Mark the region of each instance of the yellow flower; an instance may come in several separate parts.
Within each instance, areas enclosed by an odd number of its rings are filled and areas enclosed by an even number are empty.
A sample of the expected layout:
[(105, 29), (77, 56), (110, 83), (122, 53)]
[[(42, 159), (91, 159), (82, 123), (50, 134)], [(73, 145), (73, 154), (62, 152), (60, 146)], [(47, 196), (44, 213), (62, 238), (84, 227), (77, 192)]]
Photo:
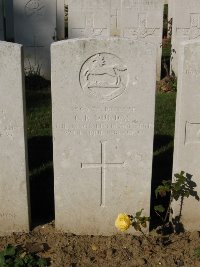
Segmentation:
[(117, 228), (122, 231), (122, 232), (127, 230), (127, 228), (128, 230), (131, 224), (131, 221), (128, 215), (123, 213), (122, 213), (120, 214), (119, 214), (115, 222), (115, 224), (116, 228)]

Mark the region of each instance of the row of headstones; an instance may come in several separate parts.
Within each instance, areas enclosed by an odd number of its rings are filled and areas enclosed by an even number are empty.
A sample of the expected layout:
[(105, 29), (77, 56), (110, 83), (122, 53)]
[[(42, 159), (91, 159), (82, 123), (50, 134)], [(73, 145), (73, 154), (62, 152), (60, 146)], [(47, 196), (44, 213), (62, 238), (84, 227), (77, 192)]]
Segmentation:
[[(143, 208), (147, 217), (150, 213), (150, 205), (152, 165), (155, 101), (156, 73), (156, 47), (150, 44), (126, 39), (78, 39), (58, 42), (52, 45), (52, 99), (55, 202), (55, 221), (57, 229), (77, 234), (108, 235), (116, 233), (114, 222), (117, 215), (122, 212), (130, 214)], [(24, 86), (22, 56), (22, 45), (0, 42), (0, 184), (0, 234), (23, 231), (28, 231), (30, 222), (29, 189), (24, 111)], [(193, 180), (197, 185), (197, 190), (200, 195), (199, 159), (200, 151), (200, 120), (199, 103), (200, 93), (199, 89), (200, 77), (200, 41), (191, 41), (182, 45), (180, 56), (178, 91), (176, 118), (176, 127), (174, 161), (174, 173), (183, 170), (193, 175)], [(200, 214), (199, 203), (190, 198), (185, 200), (182, 212), (182, 220), (186, 229), (191, 230), (200, 230)], [(174, 216), (178, 215), (180, 207), (178, 202), (173, 203)]]
[[(69, 0), (65, 2), (69, 7), (68, 24), (69, 38), (94, 37), (104, 37), (115, 36), (147, 41), (157, 45), (157, 80), (160, 80), (161, 65), (163, 18), (163, 0)], [(50, 44), (56, 40), (64, 39), (64, 5), (64, 0), (36, 0), (14, 0), (14, 38), (16, 43), (20, 43), (24, 45), (25, 55), (25, 65), (27, 74), (33, 69), (41, 71), (38, 73), (50, 80)], [(173, 16), (172, 47), (177, 53), (173, 53), (172, 68), (177, 76), (177, 70), (178, 46), (181, 41), (200, 38), (200, 0), (169, 0), (169, 19)], [(0, 0), (0, 40), (2, 40), (2, 10), (1, 6), (3, 0)], [(7, 5), (11, 5), (12, 0), (7, 0)]]
[(173, 70), (176, 75), (178, 74), (178, 64), (179, 44), (183, 41), (196, 39), (200, 39), (200, 0), (164, 0), (116, 0), (96, 1), (86, 0), (78, 1), (68, 0), (69, 4), (69, 18), (68, 22), (69, 38), (91, 37), (106, 36), (104, 37), (115, 36), (130, 38), (134, 40), (143, 40), (155, 44), (157, 47), (157, 80), (160, 80), (161, 66), (162, 44), (163, 22), (163, 4), (168, 4), (168, 20), (172, 20), (172, 46), (171, 71)]
[(27, 74), (34, 70), (36, 74), (40, 74), (50, 80), (50, 47), (51, 43), (59, 39), (65, 39), (64, 16), (64, 12), (65, 0), (0, 0), (0, 40), (6, 40), (13, 41), (17, 43), (23, 44), (25, 57), (25, 69)]

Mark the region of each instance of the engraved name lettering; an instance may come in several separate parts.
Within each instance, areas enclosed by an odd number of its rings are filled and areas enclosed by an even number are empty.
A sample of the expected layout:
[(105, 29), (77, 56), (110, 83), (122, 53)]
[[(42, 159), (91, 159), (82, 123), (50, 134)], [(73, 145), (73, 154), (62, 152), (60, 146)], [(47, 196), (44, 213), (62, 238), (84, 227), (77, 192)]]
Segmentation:
[(16, 215), (11, 213), (5, 213), (7, 212), (3, 213), (5, 212), (1, 213), (0, 214), (0, 218), (3, 219), (12, 219), (16, 218)]

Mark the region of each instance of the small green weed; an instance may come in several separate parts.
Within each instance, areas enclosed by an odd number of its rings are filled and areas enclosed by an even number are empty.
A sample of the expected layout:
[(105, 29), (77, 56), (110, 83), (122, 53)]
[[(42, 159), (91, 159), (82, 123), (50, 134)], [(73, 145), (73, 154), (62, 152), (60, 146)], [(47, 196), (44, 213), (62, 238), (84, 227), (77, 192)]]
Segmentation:
[(200, 258), (200, 247), (197, 247), (194, 252), (195, 252), (195, 256), (199, 258)]
[(177, 92), (177, 78), (174, 72), (172, 71), (171, 75), (169, 77), (169, 83), (171, 87), (172, 91)]
[(181, 204), (180, 205), (180, 210), (178, 218), (178, 223), (180, 223), (184, 198), (194, 197), (195, 199), (199, 201), (199, 197), (197, 193), (198, 192), (193, 189), (197, 186), (196, 183), (191, 180), (192, 176), (188, 174), (181, 170), (180, 174), (178, 173), (174, 175), (174, 182), (170, 181), (167, 181), (163, 180), (161, 185), (156, 188), (155, 193), (157, 199), (158, 196), (162, 197), (166, 197), (168, 193), (169, 195), (170, 193), (170, 200), (167, 209), (165, 209), (163, 205), (158, 205), (153, 207), (156, 213), (161, 219), (163, 223), (162, 228), (163, 230), (166, 225), (168, 219), (173, 212), (171, 205), (174, 200), (176, 201), (180, 200)]
[(135, 216), (129, 215), (130, 218), (132, 222), (132, 225), (136, 231), (139, 231), (143, 233), (142, 228), (146, 228), (147, 227), (147, 223), (150, 221), (150, 217), (148, 217), (142, 216), (143, 209), (139, 210), (141, 211), (136, 212)]
[(47, 266), (47, 262), (46, 259), (41, 258), (38, 256), (37, 255), (28, 253), (23, 249), (19, 247), (16, 247), (12, 245), (7, 245), (4, 250), (0, 252), (0, 266), (3, 267), (45, 267)]

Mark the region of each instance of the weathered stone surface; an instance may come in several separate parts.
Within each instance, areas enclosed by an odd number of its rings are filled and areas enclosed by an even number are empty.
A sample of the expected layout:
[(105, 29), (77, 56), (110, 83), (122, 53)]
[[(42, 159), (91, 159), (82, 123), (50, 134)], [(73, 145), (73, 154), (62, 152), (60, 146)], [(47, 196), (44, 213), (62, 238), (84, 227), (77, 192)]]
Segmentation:
[(0, 40), (4, 40), (4, 28), (3, 13), (3, 4), (2, 0), (0, 0)]
[(20, 43), (24, 45), (25, 62), (25, 66), (28, 73), (31, 69), (35, 70), (41, 69), (40, 74), (50, 79), (50, 45), (56, 38), (56, 20), (57, 0), (50, 0), (14, 0), (14, 26), (15, 42)]
[[(178, 78), (178, 88), (176, 116), (175, 145), (174, 143), (174, 156), (173, 173), (180, 173), (180, 171), (184, 171), (192, 176), (192, 180), (198, 186), (193, 190), (197, 191), (200, 197), (200, 171), (199, 167), (200, 157), (200, 108), (199, 104), (200, 94), (199, 88), (200, 80), (200, 41), (189, 41), (181, 44), (179, 55), (180, 56)], [(187, 198), (189, 199), (184, 199), (181, 220), (186, 230), (200, 230), (200, 203), (192, 197)], [(173, 202), (174, 216), (178, 216), (180, 211), (180, 202)]]
[(68, 0), (68, 38), (95, 37), (106, 37), (110, 36), (110, 13), (111, 11), (110, 0), (105, 0), (101, 1), (95, 0)]
[(130, 0), (105, 0), (101, 1), (97, 0), (69, 0), (69, 38), (94, 37), (108, 37), (112, 36), (132, 38), (135, 40), (144, 40), (152, 43), (157, 46), (157, 79), (160, 80), (161, 60), (161, 56), (162, 50), (161, 46), (162, 42), (163, 14), (163, 0), (144, 0), (140, 1)]
[(29, 231), (28, 201), (27, 185), (28, 183), (28, 174), (26, 160), (27, 155), (26, 146), (24, 124), (24, 106), (23, 102), (24, 96), (24, 80), (22, 75), (23, 71), (22, 56), (22, 46), (17, 44), (8, 43), (4, 42), (0, 42), (0, 104), (0, 235), (2, 235), (14, 232)]
[(161, 0), (148, 0), (136, 1), (132, 0), (126, 1), (128, 0), (122, 0), (121, 19), (122, 28), (123, 36), (124, 37), (132, 38), (136, 40), (142, 40), (157, 45), (157, 80), (160, 80), (161, 68), (162, 43), (163, 19), (163, 12), (164, 2)]
[(173, 18), (172, 43), (172, 48), (177, 52), (173, 53), (173, 57), (172, 61), (171, 68), (175, 73), (177, 76), (178, 72), (178, 67), (179, 47), (180, 43), (184, 41), (191, 40), (195, 40), (200, 39), (200, 1), (198, 0), (177, 0), (173, 2), (172, 6), (173, 10), (172, 12)]
[(56, 227), (61, 230), (78, 234), (110, 235), (116, 233), (114, 222), (119, 212), (125, 212), (131, 214), (144, 207), (145, 215), (149, 215), (151, 184), (152, 154), (154, 123), (155, 86), (156, 76), (156, 49), (153, 45), (128, 39), (113, 38), (111, 39), (79, 39), (59, 42), (52, 45), (52, 85), (53, 117), (54, 159), (55, 183), (55, 197)]

